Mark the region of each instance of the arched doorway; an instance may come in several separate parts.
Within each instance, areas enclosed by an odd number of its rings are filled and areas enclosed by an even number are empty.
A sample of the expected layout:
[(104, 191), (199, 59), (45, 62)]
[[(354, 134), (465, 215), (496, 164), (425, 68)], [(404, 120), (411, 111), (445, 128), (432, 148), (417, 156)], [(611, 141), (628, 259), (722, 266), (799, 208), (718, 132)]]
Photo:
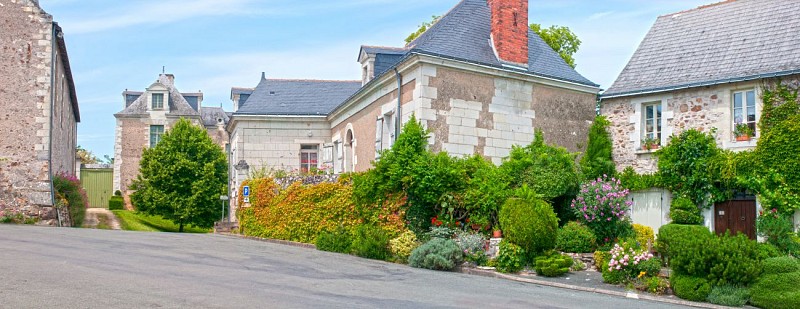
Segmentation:
[(352, 129), (348, 129), (345, 137), (344, 144), (344, 172), (354, 172), (354, 156), (355, 150), (354, 152), (355, 141)]

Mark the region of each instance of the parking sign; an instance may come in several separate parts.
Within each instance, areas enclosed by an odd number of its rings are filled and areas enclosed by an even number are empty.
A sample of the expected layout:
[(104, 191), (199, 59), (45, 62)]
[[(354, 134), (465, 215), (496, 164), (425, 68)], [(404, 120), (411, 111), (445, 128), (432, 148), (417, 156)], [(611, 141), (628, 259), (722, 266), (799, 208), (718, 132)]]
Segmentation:
[(243, 196), (248, 197), (250, 194), (250, 187), (248, 186), (244, 186), (243, 189)]

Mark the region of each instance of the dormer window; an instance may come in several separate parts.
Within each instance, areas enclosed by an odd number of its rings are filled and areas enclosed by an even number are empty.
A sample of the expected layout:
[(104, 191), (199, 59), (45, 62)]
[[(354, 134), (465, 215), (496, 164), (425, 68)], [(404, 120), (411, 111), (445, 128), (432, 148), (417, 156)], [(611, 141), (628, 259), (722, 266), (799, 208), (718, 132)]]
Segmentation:
[(164, 94), (162, 93), (153, 93), (151, 99), (151, 105), (153, 110), (159, 110), (164, 108)]

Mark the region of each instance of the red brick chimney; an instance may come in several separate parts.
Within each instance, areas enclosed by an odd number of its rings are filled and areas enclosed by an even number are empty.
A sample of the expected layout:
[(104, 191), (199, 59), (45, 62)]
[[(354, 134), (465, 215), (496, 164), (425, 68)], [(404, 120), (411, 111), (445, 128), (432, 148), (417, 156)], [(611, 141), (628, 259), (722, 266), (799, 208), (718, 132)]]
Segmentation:
[(496, 54), (501, 61), (527, 66), (528, 60), (528, 0), (486, 0), (491, 11), (491, 40)]

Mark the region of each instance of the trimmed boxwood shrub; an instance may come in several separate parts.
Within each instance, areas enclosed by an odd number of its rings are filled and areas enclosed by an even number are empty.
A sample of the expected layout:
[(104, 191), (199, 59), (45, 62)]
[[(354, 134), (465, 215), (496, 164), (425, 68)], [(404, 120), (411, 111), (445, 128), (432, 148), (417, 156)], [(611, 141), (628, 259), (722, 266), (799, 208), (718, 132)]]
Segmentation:
[(800, 285), (797, 284), (800, 282), (800, 272), (790, 272), (792, 273), (771, 274), (767, 274), (761, 277), (751, 288), (751, 298), (750, 302), (755, 306), (762, 308), (772, 308), (779, 309), (800, 308)]
[(694, 301), (705, 301), (707, 298), (711, 290), (711, 285), (706, 278), (685, 276), (681, 275), (673, 274), (670, 280), (671, 285), (675, 295), (683, 299)]
[(499, 221), (503, 231), (506, 240), (521, 247), (529, 256), (529, 261), (535, 256), (545, 251), (554, 249), (556, 242), (558, 224), (558, 220), (552, 208), (547, 202), (537, 199), (525, 199), (511, 198), (506, 201), (502, 207), (499, 216)]
[(763, 272), (765, 275), (772, 274), (778, 274), (795, 272), (800, 271), (800, 262), (795, 258), (788, 256), (783, 256), (781, 257), (776, 257), (767, 259), (763, 261)]
[(378, 226), (370, 225), (359, 225), (355, 230), (353, 237), (353, 241), (351, 245), (351, 249), (354, 254), (361, 257), (380, 260), (385, 260), (390, 256), (389, 245), (389, 236), (383, 229)]
[(567, 273), (575, 261), (569, 256), (556, 253), (554, 254), (537, 257), (535, 260), (535, 270), (538, 275), (549, 277), (557, 277)]
[(720, 286), (714, 286), (709, 294), (707, 298), (708, 302), (715, 304), (727, 306), (740, 307), (744, 306), (750, 298), (750, 291), (746, 288), (727, 285), (722, 285)]
[(699, 209), (690, 199), (683, 197), (679, 197), (672, 200), (670, 207), (670, 218), (672, 219), (672, 223), (679, 224), (698, 225), (703, 223), (703, 217)]
[(122, 196), (115, 196), (117, 195), (110, 197), (108, 205), (110, 211), (111, 210), (123, 210), (124, 208), (124, 200)]
[(317, 236), (315, 244), (318, 250), (343, 253), (349, 253), (352, 242), (351, 232), (342, 227), (340, 227), (333, 231), (323, 231)]
[(413, 250), (409, 258), (409, 265), (413, 267), (430, 269), (435, 270), (452, 270), (463, 261), (463, 255), (457, 243), (451, 239), (433, 238), (430, 241)]
[(559, 250), (563, 252), (576, 253), (591, 253), (596, 247), (596, 238), (592, 231), (586, 226), (574, 221), (568, 223), (559, 229), (557, 238), (556, 247)]
[(694, 241), (698, 239), (704, 239), (713, 236), (707, 227), (698, 225), (684, 225), (672, 223), (662, 226), (659, 230), (658, 235), (657, 250), (663, 256), (668, 258), (672, 257), (674, 249), (681, 249), (686, 243)]
[(674, 239), (669, 240), (669, 252), (670, 264), (674, 273), (681, 275), (706, 278), (713, 285), (729, 284), (734, 285), (746, 285), (754, 281), (761, 273), (762, 267), (760, 258), (761, 254), (758, 243), (741, 234), (734, 236), (727, 234), (721, 237), (705, 234), (685, 235), (687, 238), (678, 240)]

